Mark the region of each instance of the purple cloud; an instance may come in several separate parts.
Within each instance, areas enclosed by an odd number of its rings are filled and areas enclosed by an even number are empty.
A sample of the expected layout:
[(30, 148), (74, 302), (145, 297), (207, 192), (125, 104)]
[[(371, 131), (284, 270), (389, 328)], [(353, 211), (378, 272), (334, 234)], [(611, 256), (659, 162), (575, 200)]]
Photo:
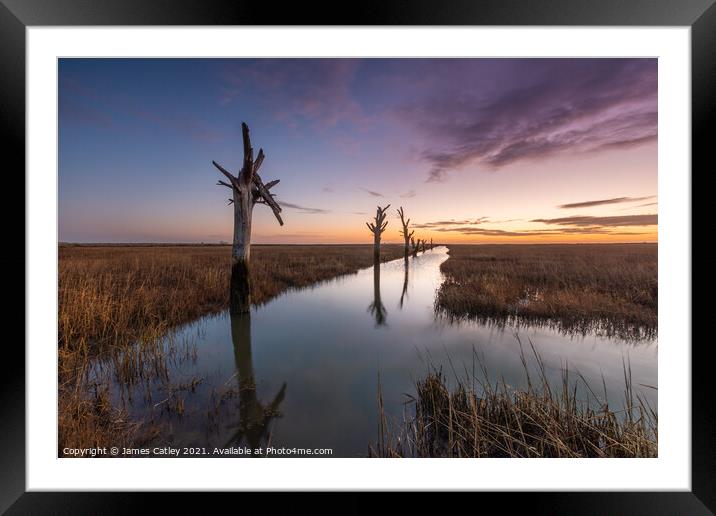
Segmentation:
[(537, 222), (556, 225), (585, 227), (596, 226), (616, 227), (627, 226), (649, 226), (658, 224), (658, 214), (640, 214), (638, 215), (608, 216), (578, 216), (547, 219), (533, 219), (532, 222)]
[[(249, 61), (240, 60), (234, 65), (227, 65), (222, 74), (225, 91), (220, 103), (228, 105), (246, 89), (260, 92), (262, 100), (273, 117), (290, 126), (298, 126), (301, 121), (311, 121), (323, 127), (332, 127), (345, 119), (355, 123), (364, 117), (362, 109), (351, 93), (350, 86), (361, 60), (353, 59), (258, 59)], [(337, 143), (344, 149), (352, 152), (356, 151), (355, 142), (340, 139)]]
[(359, 188), (369, 194), (370, 196), (377, 197), (383, 197), (385, 196), (381, 193), (363, 188)]
[(454, 220), (454, 219), (439, 221), (430, 222), (414, 224), (412, 227), (424, 229), (432, 228), (436, 228), (438, 230), (448, 231), (448, 229), (443, 229), (447, 226), (455, 226), (478, 225), (482, 224), (489, 221), (489, 217), (479, 217), (479, 218), (472, 220), (467, 219), (463, 220)]
[(308, 214), (325, 214), (330, 213), (330, 210), (323, 209), (317, 208), (306, 207), (292, 203), (283, 201), (279, 201), (280, 205), (287, 208), (293, 209), (300, 212)]
[[(654, 198), (656, 196), (646, 196), (644, 197), (622, 197), (588, 201), (559, 205), (558, 208), (567, 209), (589, 207), (612, 204), (635, 202)], [(639, 206), (646, 206), (656, 204), (654, 203), (647, 203)]]
[[(494, 170), (520, 160), (542, 158), (564, 152), (577, 153), (635, 146), (657, 139), (657, 59), (524, 59), (483, 65), (482, 72), (488, 77), (475, 88), (460, 90), (459, 94), (450, 94), (450, 87), (443, 85), (443, 90), (400, 107), (396, 114), (424, 134), (427, 142), (420, 155), (430, 166), (428, 181), (443, 181), (448, 171), (472, 163)], [(457, 66), (447, 76), (453, 81), (462, 81)]]

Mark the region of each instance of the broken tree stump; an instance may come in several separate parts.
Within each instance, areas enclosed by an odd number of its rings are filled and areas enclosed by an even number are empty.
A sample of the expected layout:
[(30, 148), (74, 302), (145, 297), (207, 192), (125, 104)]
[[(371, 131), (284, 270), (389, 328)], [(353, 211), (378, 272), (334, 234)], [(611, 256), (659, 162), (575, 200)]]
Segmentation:
[(404, 239), (404, 255), (406, 259), (409, 255), (409, 249), (410, 241), (415, 231), (409, 231), (409, 224), (410, 220), (408, 217), (407, 221), (404, 217), (404, 211), (402, 206), (397, 210), (401, 220), (402, 228), (400, 232)]
[(381, 236), (388, 224), (385, 212), (391, 205), (387, 205), (386, 207), (382, 208), (378, 205), (375, 217), (373, 222), (366, 222), (366, 225), (373, 234), (374, 238), (374, 264), (380, 263), (380, 246)]
[(244, 313), (250, 311), (250, 289), (249, 266), (251, 235), (252, 214), (255, 204), (265, 204), (271, 208), (278, 222), (282, 227), (283, 221), (280, 215), (282, 209), (269, 191), (280, 181), (276, 180), (264, 184), (258, 172), (265, 158), (264, 151), (260, 148), (255, 161), (253, 155), (253, 149), (251, 145), (248, 126), (242, 122), (243, 155), (243, 165), (237, 176), (231, 173), (215, 161), (211, 162), (227, 179), (228, 183), (220, 180), (217, 184), (232, 189), (232, 195), (228, 203), (234, 205), (234, 230), (232, 250), (232, 266), (230, 300), (232, 313)]

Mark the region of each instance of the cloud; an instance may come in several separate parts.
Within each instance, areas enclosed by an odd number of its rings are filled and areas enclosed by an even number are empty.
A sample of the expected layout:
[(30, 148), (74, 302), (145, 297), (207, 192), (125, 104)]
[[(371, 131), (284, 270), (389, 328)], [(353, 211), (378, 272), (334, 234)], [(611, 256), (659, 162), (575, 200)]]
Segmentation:
[(647, 203), (629, 207), (625, 208), (623, 208), (623, 210), (630, 209), (634, 209), (644, 207), (654, 206), (658, 205), (658, 202), (650, 202), (652, 203)]
[(548, 236), (556, 236), (568, 234), (595, 235), (635, 235), (648, 234), (641, 232), (615, 232), (605, 228), (594, 227), (584, 228), (568, 228), (537, 230), (521, 230), (523, 231), (493, 229), (474, 227), (456, 227), (452, 228), (443, 228), (435, 229), (435, 231), (446, 232), (457, 232), (461, 234), (468, 235), (513, 237)]
[[(412, 227), (440, 232), (449, 232), (475, 236), (516, 237), (555, 236), (575, 234), (582, 235), (635, 235), (648, 234), (648, 232), (632, 231), (615, 231), (615, 228), (648, 226), (657, 224), (657, 214), (643, 214), (637, 215), (597, 217), (589, 216), (582, 216), (548, 219), (534, 219), (529, 221), (559, 226), (552, 228), (506, 230), (483, 227), (485, 223), (494, 224), (507, 221), (495, 221), (485, 217), (474, 219), (456, 220), (454, 219), (416, 224)], [(520, 219), (510, 219), (511, 222)]]
[(315, 208), (301, 206), (293, 203), (283, 201), (279, 201), (280, 206), (292, 209), (308, 214), (325, 214), (330, 213), (330, 210)]
[(401, 199), (402, 198), (412, 198), (416, 196), (416, 192), (413, 190), (408, 190), (410, 191), (400, 194)]
[(378, 192), (369, 190), (364, 188), (359, 188), (362, 190), (366, 192), (370, 195), (374, 197), (384, 197), (384, 195)]
[(447, 226), (455, 226), (474, 225), (478, 225), (489, 221), (489, 217), (482, 217), (472, 220), (468, 219), (462, 220), (454, 220), (454, 219), (439, 221), (430, 222), (413, 224), (412, 227), (421, 229), (438, 228), (443, 228)]
[[(274, 118), (292, 126), (297, 126), (305, 120), (322, 127), (333, 127), (343, 121), (358, 122), (365, 117), (359, 104), (352, 95), (350, 87), (361, 61), (357, 59), (248, 59), (234, 61), (225, 66), (220, 75), (223, 82), (224, 94), (220, 100), (223, 105), (231, 104), (242, 91), (259, 93), (263, 106)], [(339, 141), (349, 151), (355, 151), (355, 146), (348, 141)]]
[(611, 232), (598, 228), (593, 228), (573, 230), (568, 229), (542, 230), (526, 230), (520, 231), (493, 229), (474, 227), (457, 227), (453, 228), (440, 228), (435, 230), (442, 232), (458, 232), (462, 234), (469, 235), (498, 236), (520, 237), (525, 236), (551, 236), (574, 233), (585, 234), (603, 234)]
[(325, 193), (333, 193), (334, 191), (335, 190), (331, 187), (325, 186), (321, 188), (321, 191)]
[[(587, 201), (559, 205), (558, 208), (565, 209), (579, 208), (621, 203), (636, 202), (653, 198), (656, 196), (647, 196), (643, 197), (622, 197), (607, 199)], [(656, 204), (655, 202), (639, 206), (646, 206)]]
[[(396, 110), (396, 115), (424, 134), (426, 143), (420, 155), (430, 166), (428, 181), (443, 181), (448, 171), (476, 163), (487, 169), (495, 170), (518, 161), (539, 159), (565, 152), (580, 153), (635, 146), (657, 139), (657, 59), (575, 59), (540, 59), (506, 60), (503, 64), (485, 60), (482, 71), (490, 80), (469, 79), (479, 87), (459, 90), (447, 84), (433, 94), (406, 104)], [(466, 73), (464, 65), (445, 72), (445, 81), (458, 81), (461, 73)]]
[[(147, 122), (161, 128), (182, 134), (194, 140), (202, 142), (213, 142), (223, 139), (220, 133), (197, 118), (190, 115), (178, 113), (163, 113), (149, 107), (144, 106), (129, 98), (103, 95), (73, 78), (66, 75), (60, 75), (59, 106), (60, 121), (67, 119), (104, 127), (119, 127), (119, 121), (124, 117), (128, 117), (143, 124)], [(128, 126), (125, 130), (131, 130)]]
[(538, 222), (548, 224), (564, 226), (593, 227), (597, 226), (604, 227), (643, 226), (658, 225), (658, 214), (640, 214), (638, 215), (608, 216), (578, 216), (547, 219), (534, 219), (530, 222)]

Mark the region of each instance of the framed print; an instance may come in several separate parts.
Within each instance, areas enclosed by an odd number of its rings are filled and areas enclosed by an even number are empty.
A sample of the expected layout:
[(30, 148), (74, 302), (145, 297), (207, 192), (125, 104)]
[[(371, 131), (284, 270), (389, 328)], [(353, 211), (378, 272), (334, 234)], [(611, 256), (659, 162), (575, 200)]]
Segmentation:
[[(157, 3), (106, 3), (92, 10), (80, 2), (3, 2), (2, 17), (6, 151), (25, 172), (25, 246), (26, 349), (11, 363), (25, 365), (5, 379), (3, 508), (14, 514), (43, 512), (51, 505), (70, 513), (137, 507), (144, 503), (137, 491), (477, 491), (526, 491), (554, 511), (601, 512), (617, 503), (631, 512), (710, 514), (714, 506), (712, 417), (706, 381), (707, 351), (691, 344), (691, 171), (711, 161), (705, 129), (714, 111), (716, 8), (710, 0), (687, 2), (676, 12), (668, 2), (543, 2), (537, 12), (525, 2), (360, 5), (351, 19), (292, 7), (276, 15), (236, 3), (182, 3), (169, 13)], [(6, 221), (18, 218), (8, 203)]]

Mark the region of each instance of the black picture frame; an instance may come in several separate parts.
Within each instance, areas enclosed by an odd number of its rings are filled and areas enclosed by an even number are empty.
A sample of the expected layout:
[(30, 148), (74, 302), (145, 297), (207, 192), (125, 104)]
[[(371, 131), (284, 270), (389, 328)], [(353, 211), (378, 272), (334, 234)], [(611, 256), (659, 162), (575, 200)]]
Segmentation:
[[(276, 3), (272, 2), (181, 0), (0, 0), (0, 109), (5, 187), (20, 203), (24, 203), (24, 182), (25, 152), (25, 29), (32, 26), (131, 25), (457, 25), (691, 26), (692, 114), (692, 169), (714, 170), (714, 160), (707, 128), (716, 116), (716, 0), (454, 0), (443, 3), (425, 0), (372, 0), (353, 3)], [(702, 342), (692, 350), (692, 492), (597, 493), (509, 493), (510, 503), (528, 503), (532, 513), (713, 514), (716, 510), (716, 449), (713, 438), (716, 409), (711, 401), (709, 343)], [(145, 508), (149, 497), (161, 497), (161, 503), (180, 506), (183, 514), (193, 508), (185, 494), (89, 493), (25, 493), (25, 353), (15, 340), (6, 340), (6, 358), (2, 382), (0, 430), (0, 510), (9, 514), (125, 514)], [(13, 245), (1, 258), (6, 271), (25, 270), (25, 250), (16, 243), (25, 239), (24, 226), (17, 223), (19, 208), (6, 201), (0, 204), (4, 221), (13, 221), (3, 237)], [(5, 311), (6, 322), (25, 320), (25, 304), (14, 298)], [(19, 273), (8, 273), (4, 281), (25, 297)], [(353, 505), (358, 512), (372, 509), (372, 501)], [(505, 495), (486, 493), (478, 495), (487, 499)], [(423, 504), (419, 497), (414, 497), (412, 503)], [(15, 179), (14, 189), (7, 183)]]

